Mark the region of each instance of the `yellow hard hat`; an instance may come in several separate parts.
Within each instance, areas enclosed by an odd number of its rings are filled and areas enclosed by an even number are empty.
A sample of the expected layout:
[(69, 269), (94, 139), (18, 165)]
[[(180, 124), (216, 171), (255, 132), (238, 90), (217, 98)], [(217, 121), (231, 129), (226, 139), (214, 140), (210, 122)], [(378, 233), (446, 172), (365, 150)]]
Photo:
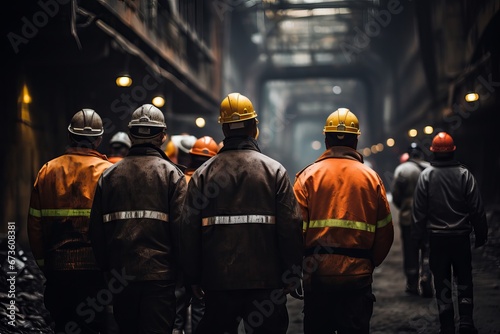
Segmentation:
[(328, 116), (323, 132), (326, 133), (330, 132), (337, 133), (342, 133), (361, 134), (359, 127), (359, 122), (357, 118), (349, 109), (345, 108), (339, 108)]
[(220, 103), (220, 115), (217, 123), (225, 124), (223, 123), (231, 123), (243, 121), (255, 118), (258, 116), (254, 109), (252, 103), (248, 98), (244, 96), (239, 93), (231, 93)]
[(165, 151), (166, 154), (171, 160), (176, 158), (178, 154), (178, 149), (171, 139), (169, 141), (166, 146)]

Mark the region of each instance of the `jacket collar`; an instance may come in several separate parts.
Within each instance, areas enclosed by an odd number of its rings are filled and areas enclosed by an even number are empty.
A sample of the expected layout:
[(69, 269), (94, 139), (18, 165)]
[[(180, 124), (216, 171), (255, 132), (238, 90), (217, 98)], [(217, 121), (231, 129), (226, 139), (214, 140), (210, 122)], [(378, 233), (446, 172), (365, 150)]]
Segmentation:
[(352, 148), (351, 147), (343, 146), (332, 146), (323, 153), (316, 161), (317, 162), (318, 162), (325, 159), (332, 158), (338, 158), (349, 159), (357, 161), (363, 163), (363, 156), (358, 152)]
[(433, 160), (432, 162), (431, 160), (431, 165), (437, 167), (443, 167), (458, 166), (462, 164), (458, 161), (454, 160)]
[(171, 161), (165, 153), (158, 147), (152, 144), (146, 143), (148, 144), (145, 144), (133, 145), (129, 151), (130, 152), (126, 155), (129, 156), (155, 156), (160, 157), (166, 160)]
[(95, 150), (90, 148), (80, 147), (68, 147), (65, 152), (65, 154), (69, 154), (85, 156), (93, 156), (106, 160), (108, 160), (107, 156), (103, 154), (102, 154)]
[(247, 136), (234, 136), (230, 137), (226, 137), (223, 142), (224, 144), (220, 151), (221, 152), (232, 150), (253, 150), (259, 152), (261, 152), (258, 146), (257, 142), (254, 138)]

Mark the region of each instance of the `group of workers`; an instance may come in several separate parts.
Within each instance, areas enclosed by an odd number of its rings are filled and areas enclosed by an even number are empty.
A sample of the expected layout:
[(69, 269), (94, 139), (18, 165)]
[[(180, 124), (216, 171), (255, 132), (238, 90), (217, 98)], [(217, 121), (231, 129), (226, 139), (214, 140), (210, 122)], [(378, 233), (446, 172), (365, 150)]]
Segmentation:
[(417, 143), (413, 142), (395, 170), (392, 185), (392, 200), (399, 212), (399, 224), (401, 232), (404, 271), (406, 278), (406, 292), (410, 294), (436, 298), (440, 325), (440, 333), (456, 334), (454, 303), (458, 304), (459, 333), (478, 333), (473, 320), (473, 289), (471, 247), (470, 233), (474, 230), (474, 247), (478, 248), (486, 243), (488, 235), (488, 225), (479, 187), (472, 173), (463, 165), (454, 159), (455, 145), (452, 136), (445, 132), (439, 132), (433, 139), (429, 152), (434, 156), (430, 163), (426, 161), (424, 149)]
[[(208, 136), (197, 139), (188, 135), (168, 136), (163, 112), (149, 103), (141, 106), (132, 113), (127, 133), (117, 133), (110, 144), (126, 156), (113, 163), (97, 151), (104, 132), (102, 120), (93, 109), (82, 109), (74, 115), (68, 128), (70, 145), (64, 154), (48, 162), (40, 169), (32, 191), (28, 221), (28, 234), (33, 255), (46, 278), (45, 303), (54, 321), (56, 333), (109, 333), (104, 311), (110, 304), (120, 333), (181, 333), (185, 307), (192, 305), (193, 333), (237, 333), (241, 321), (247, 333), (287, 333), (289, 319), (286, 305), (288, 296), (304, 300), (304, 333), (369, 333), (375, 298), (372, 292), (373, 272), (385, 259), (393, 243), (394, 231), (390, 208), (383, 182), (377, 173), (363, 162), (363, 156), (357, 152), (358, 137), (361, 133), (358, 119), (349, 109), (340, 108), (329, 115), (323, 128), (326, 150), (318, 159), (296, 174), (294, 183), (281, 163), (261, 153), (257, 140), (259, 132), (257, 114), (248, 98), (238, 93), (230, 93), (221, 101), (219, 121), (225, 138), (220, 145)], [(431, 266), (437, 293), (443, 290), (443, 279), (451, 279), (448, 266), (453, 265), (460, 283), (470, 283), (470, 288), (460, 294), (460, 328), (472, 329), (472, 285), (469, 267), (456, 265), (457, 256), (470, 256), (464, 243), (474, 225), (477, 245), (486, 242), (480, 199), (471, 174), (462, 166), (452, 161), (450, 150), (442, 152), (434, 144), (437, 163), (425, 169), (418, 183), (413, 215), (418, 238), (430, 225)], [(449, 217), (458, 231), (443, 245), (441, 241), (449, 225), (443, 226)], [(451, 215), (432, 201), (443, 200), (442, 196), (451, 196), (446, 203), (457, 210)], [(443, 305), (437, 295), (441, 321), (450, 317), (449, 301)], [(455, 182), (449, 193), (435, 189), (436, 181)], [(450, 246), (461, 248), (460, 254), (432, 255)], [(446, 334), (450, 323), (441, 328)]]

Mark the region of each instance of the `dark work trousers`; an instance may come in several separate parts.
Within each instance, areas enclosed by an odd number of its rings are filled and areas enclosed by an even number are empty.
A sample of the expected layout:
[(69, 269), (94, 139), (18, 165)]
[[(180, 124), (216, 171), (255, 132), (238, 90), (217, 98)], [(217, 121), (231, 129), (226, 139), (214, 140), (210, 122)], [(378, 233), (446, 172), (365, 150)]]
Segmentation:
[(470, 242), (469, 235), (448, 236), (430, 236), (430, 253), (429, 257), (430, 267), (434, 277), (434, 283), (438, 308), (441, 329), (441, 333), (455, 333), (453, 301), (452, 298), (452, 267), (453, 269), (453, 275), (457, 281), (457, 288), (458, 304), (460, 319), (460, 326), (468, 326), (473, 327), (473, 289)]
[(205, 300), (205, 313), (201, 321), (195, 334), (234, 334), (238, 333), (238, 327), (241, 320), (244, 320), (245, 332), (249, 334), (285, 334), (288, 328), (288, 314), (286, 306), (286, 297), (279, 289), (275, 290), (261, 289), (245, 290), (206, 291)]
[(72, 333), (89, 334), (106, 333), (104, 317), (104, 311), (106, 307), (112, 300), (112, 295), (106, 288), (104, 277), (101, 271), (73, 270), (65, 271), (52, 271), (46, 273), (46, 280), (44, 296), (44, 301), (46, 308), (49, 312), (55, 324), (55, 333)]
[(115, 296), (113, 305), (115, 318), (120, 330), (120, 334), (169, 334), (172, 332), (175, 313), (175, 285), (173, 282), (161, 281), (139, 281), (135, 282), (131, 282), (119, 293)]
[[(183, 287), (176, 288), (175, 292), (176, 296), (176, 314), (174, 324), (174, 329), (183, 330), (190, 327), (192, 333), (194, 333), (200, 321), (203, 316), (205, 308), (205, 304), (204, 299), (199, 299), (194, 296), (192, 292), (191, 287)], [(187, 325), (188, 317), (188, 310), (191, 314), (191, 322), (190, 326)]]
[(327, 291), (313, 286), (311, 291), (306, 291), (304, 297), (304, 334), (330, 334), (337, 331), (337, 334), (358, 334), (370, 332), (370, 320), (373, 313), (373, 305), (375, 299), (371, 285), (361, 289), (351, 290)]
[(203, 317), (205, 310), (205, 299), (199, 299), (194, 296), (191, 291), (191, 302), (190, 306), (191, 316), (191, 323), (192, 333), (195, 333), (200, 322)]
[(403, 265), (404, 271), (406, 278), (406, 288), (408, 292), (418, 292), (419, 270), (420, 265), (419, 264), (419, 252), (420, 252), (417, 241), (411, 237), (411, 226), (406, 226), (400, 225), (402, 241), (403, 259)]

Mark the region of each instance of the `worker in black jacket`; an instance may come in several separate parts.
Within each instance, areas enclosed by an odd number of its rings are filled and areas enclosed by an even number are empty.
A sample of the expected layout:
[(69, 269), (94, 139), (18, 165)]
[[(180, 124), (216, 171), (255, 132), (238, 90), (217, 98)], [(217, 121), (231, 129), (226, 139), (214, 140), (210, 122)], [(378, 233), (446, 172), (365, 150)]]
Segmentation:
[(288, 326), (288, 315), (286, 305), (286, 294), (299, 287), (300, 282), (302, 255), (302, 225), (301, 214), (286, 170), (280, 163), (261, 153), (256, 141), (258, 133), (256, 114), (249, 99), (238, 93), (231, 93), (221, 103), (219, 122), (225, 135), (224, 145), (218, 154), (198, 168), (192, 176), (189, 183), (182, 230), (184, 255), (183, 262), (186, 272), (186, 278), (193, 286), (193, 293), (200, 298), (205, 294), (205, 314), (198, 327), (197, 333), (236, 333), (242, 319), (247, 333), (286, 333)]
[(179, 227), (182, 208), (187, 188), (184, 175), (160, 148), (166, 139), (166, 126), (163, 114), (159, 109), (149, 104), (145, 104), (134, 111), (129, 126), (132, 146), (127, 156), (111, 167), (99, 179), (91, 211), (90, 226), (90, 238), (98, 265), (107, 273), (109, 292), (114, 294), (114, 316), (122, 334), (153, 333), (171, 333), (175, 314), (175, 296), (174, 292), (179, 264)]
[(429, 167), (420, 174), (415, 191), (413, 211), (414, 228), (412, 232), (413, 237), (420, 241), (424, 240), (425, 230), (429, 233), (430, 256), (429, 255), (430, 267), (434, 277), (435, 294), (437, 302), (441, 329), (441, 333), (455, 333), (452, 285), (452, 271), (456, 280), (460, 321), (459, 328), (459, 333), (477, 333), (473, 320), (473, 288), (470, 241), (470, 233), (474, 229), (475, 237), (475, 248), (480, 247), (486, 243), (488, 230), (486, 217), (479, 189), (476, 180), (467, 168), (453, 159), (456, 147), (452, 138), (448, 133), (440, 132), (434, 137), (430, 149), (434, 154), (434, 159)]

